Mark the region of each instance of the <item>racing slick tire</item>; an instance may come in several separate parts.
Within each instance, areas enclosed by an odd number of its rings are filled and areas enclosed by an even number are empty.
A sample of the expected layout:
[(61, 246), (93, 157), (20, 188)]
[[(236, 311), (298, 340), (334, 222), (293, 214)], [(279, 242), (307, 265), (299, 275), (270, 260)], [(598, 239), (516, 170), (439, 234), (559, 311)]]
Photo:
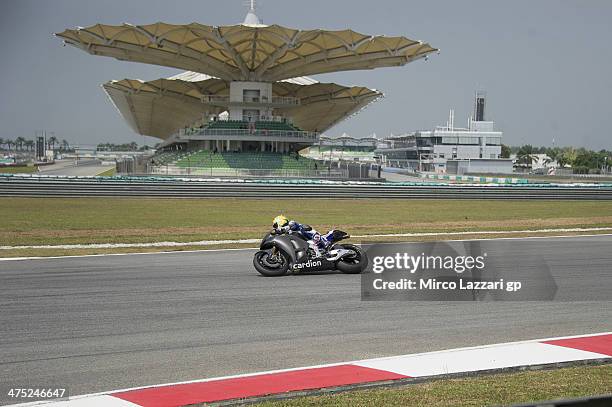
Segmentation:
[(345, 249), (354, 251), (355, 255), (350, 256), (346, 256), (339, 260), (336, 265), (337, 269), (346, 274), (359, 274), (365, 270), (367, 266), (368, 262), (367, 256), (365, 252), (358, 246), (350, 244), (342, 244), (341, 247)]
[(256, 270), (265, 277), (278, 277), (287, 274), (290, 265), (289, 256), (282, 251), (278, 251), (278, 259), (281, 261), (276, 261), (270, 262), (270, 251), (262, 250), (255, 253), (253, 260), (253, 264)]

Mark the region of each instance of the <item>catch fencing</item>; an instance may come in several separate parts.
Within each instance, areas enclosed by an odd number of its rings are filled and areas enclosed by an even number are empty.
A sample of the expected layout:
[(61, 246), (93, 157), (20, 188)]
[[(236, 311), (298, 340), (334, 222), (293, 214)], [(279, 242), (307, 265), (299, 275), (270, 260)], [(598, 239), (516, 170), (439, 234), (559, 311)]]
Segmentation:
[(162, 177), (79, 177), (23, 176), (0, 175), (0, 196), (59, 197), (148, 197), (171, 198), (209, 198), (224, 197), (247, 198), (329, 198), (365, 199), (386, 198), (413, 199), (518, 199), (522, 200), (541, 199), (592, 200), (612, 200), (612, 184), (484, 184), (405, 183), (363, 182), (316, 180), (268, 179), (264, 180), (242, 179), (195, 179)]

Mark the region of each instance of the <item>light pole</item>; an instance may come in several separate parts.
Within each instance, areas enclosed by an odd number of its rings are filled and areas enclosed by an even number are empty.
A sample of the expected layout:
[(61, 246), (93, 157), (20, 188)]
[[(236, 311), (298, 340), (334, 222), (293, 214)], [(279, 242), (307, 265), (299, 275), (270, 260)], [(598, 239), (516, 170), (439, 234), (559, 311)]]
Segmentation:
[(418, 161), (419, 159), (418, 164), (419, 172), (422, 172), (422, 157), (420, 152), (418, 152)]

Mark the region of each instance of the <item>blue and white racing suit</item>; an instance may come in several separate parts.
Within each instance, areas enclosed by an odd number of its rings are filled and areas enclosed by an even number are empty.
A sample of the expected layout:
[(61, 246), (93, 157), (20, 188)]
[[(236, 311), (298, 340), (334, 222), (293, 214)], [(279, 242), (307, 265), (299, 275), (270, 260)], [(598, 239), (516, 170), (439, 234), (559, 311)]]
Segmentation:
[(296, 220), (291, 220), (287, 225), (281, 228), (285, 232), (290, 231), (294, 233), (299, 233), (309, 241), (310, 241), (320, 250), (325, 250), (332, 242), (332, 232), (325, 234), (327, 235), (322, 235), (314, 229), (307, 230), (306, 225), (301, 224), (295, 221)]

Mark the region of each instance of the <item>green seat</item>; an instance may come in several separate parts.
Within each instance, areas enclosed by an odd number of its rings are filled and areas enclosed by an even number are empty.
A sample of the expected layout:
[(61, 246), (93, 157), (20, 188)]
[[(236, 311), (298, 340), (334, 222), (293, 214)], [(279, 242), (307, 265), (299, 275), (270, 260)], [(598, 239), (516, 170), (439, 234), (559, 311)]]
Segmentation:
[(315, 160), (303, 157), (296, 158), (294, 154), (290, 155), (286, 154), (267, 152), (242, 152), (238, 153), (230, 152), (224, 152), (214, 153), (208, 150), (201, 150), (188, 153), (175, 154), (171, 153), (163, 153), (156, 157), (158, 161), (162, 159), (167, 163), (175, 163), (179, 167), (221, 168), (246, 169), (264, 169), (307, 170), (314, 169)]

